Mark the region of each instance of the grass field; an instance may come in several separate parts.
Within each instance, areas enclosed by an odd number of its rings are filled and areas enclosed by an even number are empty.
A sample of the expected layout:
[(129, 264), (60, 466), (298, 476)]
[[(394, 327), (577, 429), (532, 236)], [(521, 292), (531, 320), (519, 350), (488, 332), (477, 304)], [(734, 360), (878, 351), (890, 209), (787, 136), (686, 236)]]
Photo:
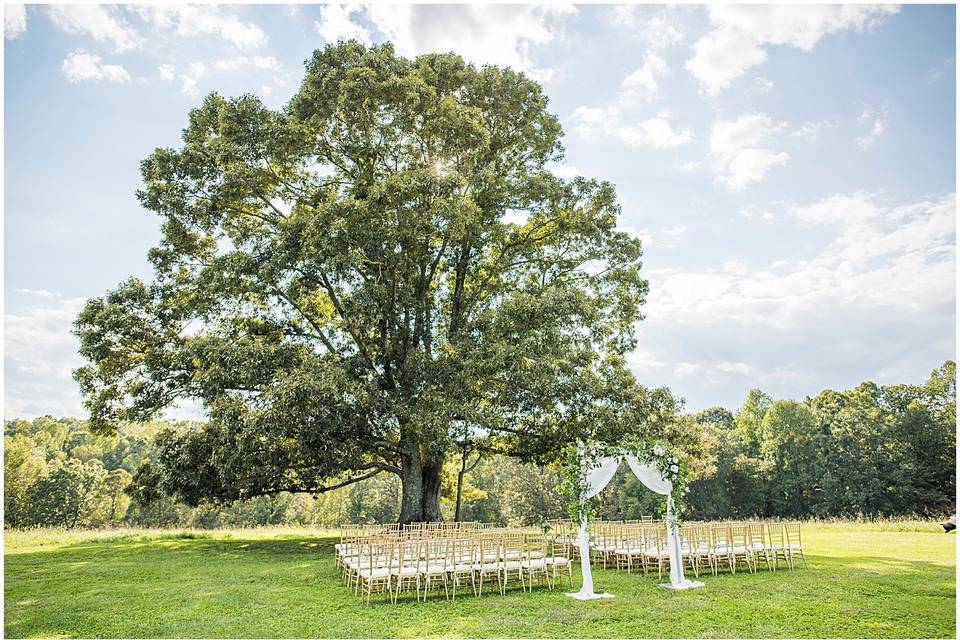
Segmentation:
[(298, 529), (267, 529), (182, 533), (154, 531), (80, 532), (7, 532), (5, 538), (5, 637), (409, 637), (414, 636), (589, 637), (955, 637), (956, 536), (943, 534), (935, 523), (903, 522), (874, 524), (822, 523), (803, 525), (808, 569), (704, 577), (705, 588), (677, 593), (657, 586), (657, 578), (596, 569), (596, 588), (616, 594), (612, 601), (576, 602), (563, 595), (565, 589), (463, 597), (448, 603), (440, 593), (424, 604), (411, 600), (394, 605), (379, 599), (368, 608), (342, 586), (332, 562), (335, 534)]

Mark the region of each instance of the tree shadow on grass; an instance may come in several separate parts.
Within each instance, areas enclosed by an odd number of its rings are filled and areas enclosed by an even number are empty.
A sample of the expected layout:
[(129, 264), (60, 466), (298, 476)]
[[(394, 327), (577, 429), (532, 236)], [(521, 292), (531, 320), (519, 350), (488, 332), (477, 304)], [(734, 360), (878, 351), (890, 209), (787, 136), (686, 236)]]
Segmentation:
[(306, 537), (298, 536), (267, 538), (253, 537), (249, 538), (188, 532), (165, 535), (130, 535), (88, 540), (62, 546), (15, 554), (14, 558), (51, 558), (65, 554), (106, 552), (115, 557), (122, 558), (141, 554), (145, 551), (175, 551), (183, 553), (247, 553), (283, 556), (299, 556), (305, 554), (324, 554), (332, 559), (337, 539), (329, 536)]

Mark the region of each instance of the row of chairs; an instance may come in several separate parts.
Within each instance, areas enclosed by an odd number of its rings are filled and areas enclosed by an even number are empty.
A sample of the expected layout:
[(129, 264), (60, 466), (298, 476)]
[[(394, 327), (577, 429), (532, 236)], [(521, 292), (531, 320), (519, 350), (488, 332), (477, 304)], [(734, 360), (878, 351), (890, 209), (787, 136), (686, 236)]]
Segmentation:
[[(679, 529), (682, 562), (697, 576), (704, 570), (710, 570), (715, 576), (723, 566), (733, 573), (744, 566), (753, 574), (764, 564), (769, 571), (776, 571), (782, 561), (787, 568), (794, 569), (798, 560), (806, 567), (799, 522), (751, 521), (746, 522), (686, 523)], [(669, 568), (670, 556), (667, 529), (662, 523), (634, 525), (618, 523), (597, 523), (590, 551), (604, 567), (611, 565), (629, 572), (640, 568), (645, 574), (655, 567), (660, 578)]]
[[(575, 525), (570, 520), (550, 522), (546, 532), (494, 527), (478, 523), (425, 523), (414, 526), (380, 525), (343, 525), (340, 544), (336, 545), (337, 563), (345, 583), (369, 602), (373, 592), (383, 592), (395, 603), (402, 591), (415, 590), (417, 601), (426, 600), (429, 592), (443, 586), (445, 598), (456, 598), (457, 591), (468, 582), (475, 596), (481, 596), (485, 585), (495, 585), (503, 595), (511, 581), (525, 590), (532, 590), (535, 581), (552, 588), (565, 573), (572, 587), (572, 566), (577, 550)], [(745, 522), (686, 523), (679, 529), (682, 563), (699, 577), (701, 571), (710, 570), (715, 576), (724, 566), (733, 574), (744, 566), (753, 574), (763, 565), (775, 572), (782, 561), (788, 569), (794, 569), (798, 560), (806, 567), (799, 522), (751, 521)], [(669, 538), (664, 522), (650, 519), (634, 521), (595, 521), (591, 523), (591, 554), (595, 563), (629, 572), (640, 569), (645, 574), (655, 569), (660, 580), (670, 567)]]
[(394, 523), (380, 524), (340, 524), (341, 537), (368, 537), (376, 535), (405, 532), (429, 532), (490, 529), (497, 527), (492, 523), (487, 523), (472, 521), (465, 522), (420, 522), (405, 524)]
[(502, 595), (510, 584), (518, 584), (524, 590), (532, 590), (535, 582), (553, 589), (558, 580), (565, 574), (572, 587), (572, 566), (569, 543), (558, 540), (557, 536), (539, 534), (520, 530), (479, 528), (442, 528), (382, 529), (378, 531), (347, 529), (336, 547), (338, 564), (346, 584), (369, 603), (373, 592), (384, 592), (392, 602), (396, 602), (402, 592), (414, 590), (418, 601), (425, 601), (430, 591), (443, 587), (445, 597), (455, 599), (458, 590), (468, 583), (475, 596), (481, 597), (485, 585), (494, 585)]

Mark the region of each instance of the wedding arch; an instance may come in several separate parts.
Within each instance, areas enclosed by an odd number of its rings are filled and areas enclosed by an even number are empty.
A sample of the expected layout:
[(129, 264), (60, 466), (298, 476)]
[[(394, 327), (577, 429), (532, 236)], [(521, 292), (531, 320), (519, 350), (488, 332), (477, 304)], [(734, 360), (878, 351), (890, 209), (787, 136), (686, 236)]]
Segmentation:
[(568, 452), (564, 481), (564, 491), (569, 499), (568, 508), (574, 520), (579, 523), (578, 543), (583, 582), (580, 592), (567, 594), (581, 600), (612, 598), (612, 593), (594, 593), (590, 556), (589, 521), (592, 515), (589, 499), (598, 494), (607, 486), (624, 460), (639, 481), (655, 493), (667, 496), (666, 519), (670, 565), (670, 582), (661, 586), (676, 589), (686, 589), (704, 586), (702, 582), (687, 580), (684, 575), (679, 533), (678, 502), (682, 505), (686, 491), (686, 477), (681, 460), (666, 446), (649, 440), (613, 445), (597, 443), (581, 444)]

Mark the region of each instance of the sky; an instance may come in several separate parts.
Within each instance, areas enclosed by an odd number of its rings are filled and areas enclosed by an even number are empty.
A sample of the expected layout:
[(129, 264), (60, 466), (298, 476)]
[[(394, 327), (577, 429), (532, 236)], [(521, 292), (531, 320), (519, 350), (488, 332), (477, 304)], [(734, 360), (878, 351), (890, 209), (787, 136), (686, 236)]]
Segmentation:
[[(151, 277), (146, 251), (159, 240), (159, 218), (138, 205), (139, 163), (158, 146), (176, 146), (190, 110), (211, 90), (230, 96), (251, 92), (278, 109), (297, 91), (310, 52), (338, 39), (393, 43), (402, 56), (454, 50), (473, 63), (511, 66), (541, 81), (564, 130), (565, 160), (550, 167), (562, 178), (580, 174), (614, 183), (622, 209), (620, 227), (642, 238), (650, 293), (629, 361), (641, 384), (670, 387), (692, 412), (714, 405), (738, 408), (753, 387), (779, 398), (803, 399), (826, 388), (849, 389), (867, 379), (882, 384), (919, 383), (956, 352), (956, 133), (955, 10), (954, 6), (838, 6), (378, 5), (227, 5), (207, 6), (6, 5), (4, 15), (4, 271), (5, 417), (86, 415), (70, 371), (81, 364), (70, 325), (87, 298), (101, 295), (129, 276)], [(169, 415), (195, 417), (185, 406)]]

